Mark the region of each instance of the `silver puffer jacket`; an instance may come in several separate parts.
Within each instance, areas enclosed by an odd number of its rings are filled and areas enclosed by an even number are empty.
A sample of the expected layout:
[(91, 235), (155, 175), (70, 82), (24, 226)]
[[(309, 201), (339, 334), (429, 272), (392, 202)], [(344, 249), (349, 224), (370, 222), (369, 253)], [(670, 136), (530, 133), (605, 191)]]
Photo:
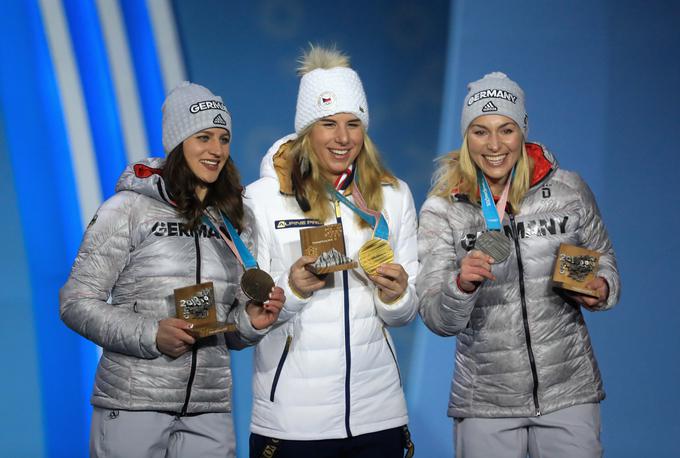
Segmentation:
[[(60, 317), (72, 329), (102, 347), (103, 351), (98, 367), (91, 401), (93, 405), (110, 409), (163, 411), (181, 414), (231, 411), (231, 378), (229, 348), (239, 348), (256, 343), (264, 332), (252, 329), (239, 284), (242, 268), (221, 238), (205, 224), (194, 231), (185, 230), (183, 219), (169, 203), (163, 180), (159, 175), (162, 159), (148, 159), (127, 168), (116, 186), (117, 193), (102, 205), (87, 229), (69, 278), (60, 293)], [(214, 283), (218, 320), (237, 323), (238, 332), (210, 337), (197, 342), (190, 351), (175, 359), (160, 353), (155, 342), (159, 320), (176, 316), (173, 289), (207, 281)], [(247, 244), (251, 237), (251, 218), (247, 213), (242, 236)]]
[(559, 169), (553, 157), (540, 145), (527, 143), (527, 149), (535, 164), (532, 186), (523, 200), (519, 214), (506, 216), (504, 229), (513, 241), (514, 249), (508, 259), (491, 267), (496, 281), (486, 281), (471, 294), (460, 291), (456, 281), (462, 260), (473, 247), (477, 236), (486, 230), (481, 208), (461, 194), (449, 199), (429, 197), (420, 212), (419, 245), (420, 268), (417, 283), (421, 317), (432, 331), (443, 336), (457, 336), (456, 368), (452, 384), (448, 414), (453, 417), (523, 417), (543, 414), (574, 405), (601, 401), (605, 396), (600, 375), (580, 306), (557, 295), (550, 282), (559, 245), (564, 242), (601, 252), (598, 275), (607, 279), (610, 291), (608, 299), (602, 310), (613, 307), (619, 298), (620, 282), (613, 250), (592, 193), (577, 174)]

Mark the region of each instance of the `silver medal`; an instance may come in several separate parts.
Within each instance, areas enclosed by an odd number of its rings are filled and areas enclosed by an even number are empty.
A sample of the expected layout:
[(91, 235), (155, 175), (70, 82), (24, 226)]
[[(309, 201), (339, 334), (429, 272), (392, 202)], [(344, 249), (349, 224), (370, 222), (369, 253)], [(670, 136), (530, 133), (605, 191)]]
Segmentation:
[(503, 233), (499, 231), (493, 230), (482, 233), (478, 236), (475, 244), (475, 248), (492, 257), (496, 263), (504, 262), (510, 255), (512, 248), (512, 244), (509, 238)]

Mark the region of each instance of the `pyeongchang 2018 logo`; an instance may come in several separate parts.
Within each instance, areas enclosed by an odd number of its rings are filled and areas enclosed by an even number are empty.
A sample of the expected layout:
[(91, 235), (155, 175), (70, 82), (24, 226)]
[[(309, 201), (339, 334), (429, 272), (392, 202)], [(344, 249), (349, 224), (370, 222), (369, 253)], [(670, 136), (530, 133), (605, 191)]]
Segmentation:
[(218, 234), (211, 228), (203, 224), (199, 226), (196, 230), (190, 230), (182, 223), (178, 222), (156, 221), (151, 229), (151, 233), (156, 236), (163, 237), (194, 237), (197, 232), (199, 237), (207, 238), (218, 237)]

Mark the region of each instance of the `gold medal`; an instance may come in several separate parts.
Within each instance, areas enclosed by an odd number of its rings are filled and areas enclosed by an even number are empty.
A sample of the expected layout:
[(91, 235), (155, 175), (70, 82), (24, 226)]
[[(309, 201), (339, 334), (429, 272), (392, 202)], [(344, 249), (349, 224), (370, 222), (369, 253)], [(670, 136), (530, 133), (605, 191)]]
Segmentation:
[(364, 244), (359, 251), (359, 262), (361, 266), (368, 275), (375, 275), (378, 267), (383, 264), (392, 262), (394, 258), (394, 254), (389, 244), (386, 240), (379, 238), (373, 238)]

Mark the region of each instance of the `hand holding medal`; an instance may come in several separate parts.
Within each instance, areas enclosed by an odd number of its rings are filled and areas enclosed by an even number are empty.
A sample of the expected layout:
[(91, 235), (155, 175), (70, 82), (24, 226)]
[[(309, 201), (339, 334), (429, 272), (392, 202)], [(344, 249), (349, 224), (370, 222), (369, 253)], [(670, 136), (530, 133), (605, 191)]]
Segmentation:
[(389, 235), (389, 227), (383, 215), (379, 212), (369, 209), (356, 183), (357, 179), (358, 171), (356, 171), (355, 179), (352, 184), (352, 192), (356, 204), (348, 199), (338, 191), (330, 187), (328, 189), (329, 193), (338, 201), (343, 203), (365, 221), (374, 228), (372, 238), (363, 245), (359, 251), (359, 263), (368, 276), (375, 275), (378, 267), (383, 264), (390, 263), (394, 260), (394, 255), (388, 241)]
[(490, 256), (495, 262), (499, 263), (505, 261), (510, 255), (512, 248), (512, 244), (509, 238), (503, 233), (502, 220), (504, 214), (509, 192), (510, 185), (514, 172), (514, 166), (513, 169), (508, 180), (507, 179), (502, 195), (495, 206), (493, 202), (493, 195), (489, 185), (481, 170), (477, 169), (477, 175), (480, 194), (480, 202), (488, 231), (483, 233), (478, 236), (475, 244), (475, 248)]
[(380, 299), (385, 303), (392, 303), (398, 300), (404, 293), (408, 285), (408, 274), (405, 270), (402, 265), (393, 263), (385, 263), (376, 268), (376, 273), (369, 276), (370, 280), (375, 284), (379, 291)]
[(246, 311), (250, 318), (253, 328), (260, 330), (265, 328), (275, 323), (282, 308), (285, 302), (286, 298), (283, 291), (280, 287), (274, 287), (269, 295), (269, 299), (262, 305), (255, 302), (249, 302), (246, 306)]
[(374, 228), (372, 236), (359, 250), (359, 263), (369, 278), (379, 288), (381, 300), (388, 303), (399, 299), (408, 286), (408, 275), (401, 265), (392, 263), (394, 259), (394, 254), (388, 241), (389, 235), (389, 227), (385, 218), (380, 212), (369, 209), (357, 185), (358, 175), (357, 169), (352, 186), (352, 192), (355, 202), (349, 200), (335, 189), (329, 188), (329, 192), (339, 201), (343, 203)]
[(501, 221), (504, 214), (510, 186), (514, 172), (514, 167), (506, 183), (502, 194), (497, 204), (493, 205), (493, 196), (489, 185), (481, 170), (477, 169), (477, 176), (480, 193), (480, 202), (488, 231), (477, 236), (475, 247), (461, 262), (461, 269), (457, 280), (460, 288), (464, 291), (470, 293), (474, 291), (485, 278), (492, 281), (496, 279), (491, 270), (491, 265), (505, 261), (509, 256), (512, 250), (512, 244), (510, 240), (503, 232)]
[(461, 262), (461, 266), (457, 281), (460, 289), (467, 293), (471, 293), (486, 279), (494, 281), (496, 278), (491, 271), (491, 266), (494, 262), (493, 258), (479, 250), (472, 250)]

